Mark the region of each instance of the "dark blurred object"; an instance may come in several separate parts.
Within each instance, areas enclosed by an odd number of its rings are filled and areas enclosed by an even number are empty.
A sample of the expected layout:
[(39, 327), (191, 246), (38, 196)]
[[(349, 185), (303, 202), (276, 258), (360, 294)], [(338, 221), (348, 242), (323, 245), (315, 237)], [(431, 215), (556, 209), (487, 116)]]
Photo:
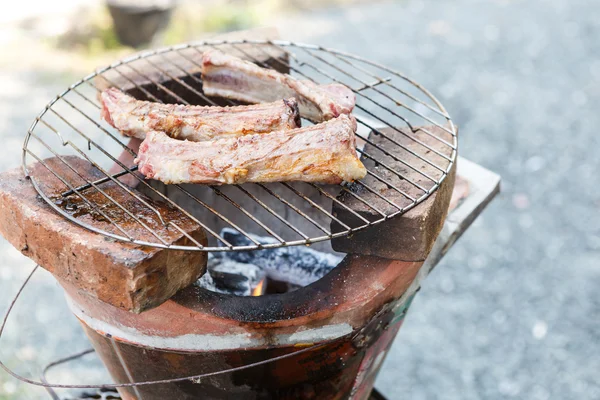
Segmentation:
[(90, 389), (90, 390), (83, 392), (75, 398), (67, 398), (64, 400), (97, 400), (95, 399), (102, 400), (121, 400), (122, 398), (115, 389)]
[(171, 0), (150, 0), (146, 1), (118, 0), (107, 0), (107, 4), (112, 18), (115, 31), (120, 42), (125, 45), (133, 47), (140, 47), (149, 44), (157, 33), (164, 30), (167, 26), (171, 18), (172, 12), (175, 7), (175, 1)]
[[(66, 400), (93, 400), (97, 399), (102, 400), (118, 400), (122, 399), (116, 391), (104, 389), (98, 389), (82, 393), (79, 397)], [(369, 400), (387, 400), (377, 389), (373, 389), (371, 394)]]

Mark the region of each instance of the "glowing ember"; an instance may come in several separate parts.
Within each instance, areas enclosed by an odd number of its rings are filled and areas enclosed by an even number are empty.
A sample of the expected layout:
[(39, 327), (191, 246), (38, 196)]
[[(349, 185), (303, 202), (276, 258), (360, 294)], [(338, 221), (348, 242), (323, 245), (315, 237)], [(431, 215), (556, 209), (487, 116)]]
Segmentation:
[(261, 279), (259, 282), (254, 288), (251, 295), (254, 296), (260, 296), (264, 294), (264, 288), (266, 280), (266, 278)]

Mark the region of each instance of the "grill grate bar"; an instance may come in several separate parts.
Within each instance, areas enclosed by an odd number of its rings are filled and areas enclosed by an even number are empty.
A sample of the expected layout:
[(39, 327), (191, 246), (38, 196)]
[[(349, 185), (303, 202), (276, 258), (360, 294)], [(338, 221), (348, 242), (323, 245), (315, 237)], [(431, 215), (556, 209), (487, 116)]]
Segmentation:
[[(120, 172), (116, 173), (86, 184), (80, 186), (76, 188), (79, 191), (83, 191), (90, 188), (94, 185), (98, 185), (110, 181), (111, 177), (116, 178), (129, 174), (134, 171), (137, 171), (138, 167), (134, 166), (129, 170), (124, 170)], [(71, 190), (61, 193), (61, 197), (66, 197), (74, 193), (72, 190)]]
[[(354, 106), (382, 122), (390, 128), (431, 151), (450, 161), (448, 157), (415, 138), (398, 129), (385, 120), (376, 115), (358, 104)], [(439, 170), (444, 172), (443, 168), (442, 168), (394, 140), (390, 138), (379, 130), (378, 133), (399, 147)], [(311, 64), (303, 63), (317, 72), (331, 80), (338, 83), (343, 83), (326, 73)], [(277, 62), (300, 74), (306, 78), (312, 80), (310, 77), (291, 65), (276, 58)], [(380, 106), (380, 104), (364, 94), (353, 90), (353, 92), (367, 99), (385, 109), (387, 108)], [(277, 47), (292, 57), (297, 61), (296, 56), (279, 47)], [(270, 56), (262, 47), (258, 47), (262, 52)], [(266, 65), (253, 57), (253, 59), (264, 66)], [(414, 131), (411, 124), (407, 124), (413, 133)], [(360, 122), (358, 117), (355, 118)], [(374, 145), (378, 148), (380, 146)], [(400, 118), (404, 120), (401, 116)]]
[(300, 230), (286, 220), (268, 206), (262, 201), (253, 195), (245, 189), (240, 185), (235, 185), (235, 186), (258, 204), (264, 209), (295, 232), (299, 235), (305, 239), (309, 239), (309, 237)]
[[(76, 194), (89, 206), (96, 211), (105, 218), (112, 224), (120, 231), (125, 235), (128, 241), (133, 241), (134, 239), (109, 216), (99, 207), (91, 202), (84, 196), (77, 191), (74, 187), (47, 165), (48, 164), (29, 149), (24, 149), (26, 153), (30, 154), (34, 158), (49, 171), (66, 186), (75, 191)], [(46, 201), (54, 208), (56, 209), (58, 208), (51, 199), (46, 197)], [(31, 136), (37, 138), (35, 134), (31, 133)], [(41, 194), (45, 196), (42, 192)]]
[[(36, 135), (33, 135), (39, 142), (58, 158), (71, 170), (89, 185), (99, 192), (112, 203), (125, 212), (129, 216), (148, 231), (165, 245), (169, 244), (164, 240), (143, 222), (132, 213), (115, 200), (95, 184), (84, 177), (69, 163), (61, 157), (44, 141)], [(126, 187), (120, 182), (118, 180), (111, 177), (97, 164), (92, 160), (80, 149), (70, 141), (64, 141), (60, 133), (51, 125), (42, 119), (39, 120), (57, 134), (60, 139), (63, 140), (63, 146), (68, 145), (76, 151), (96, 168), (109, 177), (118, 185), (134, 198), (152, 211), (163, 225), (166, 225), (159, 211), (157, 210)]]
[(260, 183), (256, 185), (260, 187), (264, 190), (271, 195), (276, 198), (288, 207), (296, 212), (297, 214), (301, 216), (328, 236), (332, 235), (330, 231), (323, 227), (317, 222), (305, 213), (288, 201), (275, 193), (268, 188), (268, 187)]
[[(406, 165), (420, 174), (435, 182), (437, 181), (426, 174), (401, 160), (395, 157), (394, 159)], [(419, 185), (415, 183), (411, 180), (395, 171), (394, 172), (396, 175), (422, 190), (427, 193), (427, 191)], [(236, 45), (232, 45), (237, 49), (243, 53), (247, 56), (253, 58), (256, 62), (260, 64), (264, 67), (269, 67), (265, 63), (261, 62), (242, 49)], [(375, 147), (383, 151), (387, 154), (390, 154), (379, 147), (379, 146), (357, 134), (355, 135), (364, 140)], [(289, 63), (285, 63), (274, 57), (279, 63), (293, 69)], [(399, 191), (402, 194), (406, 196), (405, 192)], [(409, 198), (414, 201), (413, 197), (407, 196)], [(357, 117), (356, 120), (361, 122)], [(400, 147), (405, 148), (403, 146), (399, 145)], [(410, 150), (406, 149), (405, 150), (410, 152)], [(267, 54), (264, 50), (260, 49)], [(310, 78), (303, 74), (305, 77)], [(387, 185), (390, 186), (390, 184)]]
[[(388, 122), (365, 108), (357, 104), (356, 107), (357, 108), (387, 125), (389, 128), (401, 134), (406, 137), (410, 138), (413, 142), (417, 143), (422, 146), (441, 157), (449, 161), (449, 157), (438, 151), (434, 149), (430, 146), (415, 138), (409, 135), (405, 132), (392, 125)], [(423, 156), (409, 149), (402, 145), (398, 142), (379, 130), (375, 131), (383, 137), (409, 153), (430, 165), (438, 170), (443, 171), (443, 168), (434, 163)], [(413, 133), (416, 131), (411, 128)], [(357, 116), (357, 120), (359, 119)]]
[(176, 224), (171, 221), (170, 220), (169, 225), (174, 227), (176, 229), (188, 239), (194, 243), (200, 250), (204, 248), (204, 246), (195, 239), (181, 228)]
[(320, 194), (330, 199), (335, 203), (341, 206), (366, 223), (369, 223), (369, 221), (355, 211), (353, 210), (345, 204), (325, 191), (320, 187), (314, 183), (310, 183), (311, 186), (318, 190)]
[[(231, 221), (221, 213), (220, 213), (182, 187), (181, 185), (175, 185), (179, 190), (191, 199), (196, 203), (201, 205), (224, 222), (228, 224), (242, 234), (248, 239), (258, 246), (261, 244), (254, 239), (253, 239), (251, 235), (236, 224)], [(234, 246), (227, 242), (219, 235), (211, 231), (212, 234), (220, 241), (224, 243), (232, 250), (234, 249)], [(154, 191), (160, 193), (154, 188), (150, 186)], [(171, 200), (167, 198), (170, 203), (175, 204)]]
[[(219, 196), (223, 198), (262, 228), (278, 240), (283, 244), (285, 244), (285, 240), (284, 240), (270, 229), (270, 228), (261, 221), (246, 210), (213, 185), (208, 186)], [(169, 93), (173, 93), (178, 99), (182, 103), (186, 105), (191, 105), (188, 101), (182, 98), (158, 83), (144, 74), (140, 74), (147, 78), (156, 85), (166, 89)], [(295, 190), (293, 192), (305, 199), (309, 199), (307, 197)], [(329, 217), (333, 218), (332, 214), (326, 213)], [(253, 240), (259, 247), (261, 246), (259, 243)], [(165, 72), (157, 68), (160, 72), (164, 73)], [(178, 84), (182, 81), (177, 80)], [(320, 210), (324, 211), (321, 207)], [(349, 229), (351, 227), (346, 227)], [(134, 69), (136, 72), (138, 71)]]
[(286, 241), (283, 239), (266, 225), (259, 220), (241, 206), (235, 202), (229, 197), (216, 187), (210, 186), (215, 192), (219, 196), (224, 198), (228, 202), (243, 213), (245, 215), (251, 219), (262, 228), (282, 243), (282, 245)]
[(393, 169), (385, 163), (362, 150), (361, 149), (357, 149), (357, 151), (367, 158), (375, 162), (375, 167), (381, 166), (392, 173), (393, 173), (401, 179), (407, 181), (425, 193), (427, 193), (429, 189), (426, 189), (419, 184), (413, 182), (405, 178), (404, 176)]
[(389, 82), (392, 79), (390, 77), (383, 79), (379, 79), (376, 81), (371, 83), (365, 84), (361, 87), (356, 89), (353, 89), (358, 92), (368, 89), (373, 88), (379, 85)]
[[(166, 93), (175, 100), (179, 103), (189, 105), (187, 101), (174, 92), (167, 88), (159, 82), (145, 74), (140, 72), (137, 68), (135, 68), (129, 64), (127, 64), (128, 67), (139, 75), (147, 79), (155, 85), (161, 90)], [(140, 87), (138, 84), (134, 84), (139, 88)]]
[[(437, 122), (418, 112), (412, 108), (397, 100), (393, 98), (386, 93), (379, 90), (373, 85), (371, 88), (382, 95), (386, 97), (392, 101), (397, 105), (401, 107), (406, 109), (416, 115), (431, 123), (450, 134), (452, 133), (449, 129), (437, 123)], [(315, 55), (313, 51), (309, 49), (303, 49), (317, 59), (323, 62), (346, 75), (346, 76), (350, 77), (364, 85), (368, 85), (367, 83), (357, 78), (343, 69), (339, 68), (323, 58), (319, 56)], [(393, 115), (403, 120), (405, 119), (397, 114), (387, 107), (382, 106), (385, 110), (389, 112)], [(452, 147), (452, 145), (435, 135), (429, 132), (430, 135), (436, 139), (449, 146)], [(414, 133), (415, 131), (407, 121), (407, 124)], [(425, 132), (427, 130), (421, 129)]]
[[(73, 109), (77, 111), (89, 121), (123, 147), (124, 150), (128, 152), (132, 156), (137, 156), (135, 152), (128, 147), (109, 131), (96, 122), (94, 119), (85, 113), (79, 108), (74, 105), (70, 101), (63, 97), (61, 100), (67, 104)], [(56, 110), (52, 109), (50, 110), (73, 129), (76, 130), (76, 129), (67, 119), (61, 116)], [(91, 104), (95, 105), (91, 99), (77, 91), (73, 89), (73, 91), (85, 100)], [(100, 109), (100, 107), (97, 108)]]
[[(110, 154), (103, 148), (82, 132), (55, 110), (51, 111), (72, 129), (88, 141), (88, 146), (92, 145), (106, 155), (110, 157)], [(92, 186), (92, 184), (99, 184), (110, 180), (114, 180), (115, 176), (112, 176), (107, 173), (94, 162), (82, 153), (83, 157), (84, 156), (97, 168), (107, 176), (101, 179), (97, 182), (91, 182), (78, 188), (78, 190), (83, 190)], [(38, 119), (45, 124), (57, 134), (63, 143), (64, 146), (65, 142), (61, 134), (50, 126), (42, 118)], [(164, 224), (159, 212), (155, 209), (149, 206), (148, 207), (157, 215), (160, 221)], [(114, 139), (126, 149), (130, 149), (116, 138), (111, 135)], [(76, 108), (71, 103), (65, 100), (70, 106)], [(128, 169), (126, 173), (131, 173), (132, 169)], [(125, 175), (126, 174), (121, 172), (119, 176)], [(132, 155), (135, 156), (135, 152), (131, 152)], [(131, 193), (132, 197), (136, 194)], [(77, 151), (81, 151), (78, 148)], [(129, 192), (129, 190), (125, 188)]]
[[(28, 176), (27, 157), (37, 160), (64, 184), (67, 190), (62, 192), (63, 197), (75, 195), (110, 223), (115, 230), (107, 232), (86, 224), (62, 210), (42, 189), (33, 176), (31, 181), (44, 200), (69, 220), (90, 230), (116, 239), (144, 245), (181, 250), (215, 251), (260, 249), (313, 243), (346, 235), (405, 212), (424, 200), (436, 189), (450, 170), (456, 154), (454, 126), (441, 104), (426, 90), (397, 72), (358, 57), (317, 47), (283, 42), (261, 41), (213, 41), (172, 47), (136, 55), (93, 73), (71, 86), (49, 103), (33, 123), (25, 139), (23, 156), (24, 170)], [(136, 153), (113, 128), (101, 121), (99, 111), (102, 107), (97, 96), (89, 94), (89, 89), (101, 91), (94, 80), (98, 76), (111, 86), (130, 89), (156, 102), (173, 101), (182, 104), (199, 101), (211, 105), (218, 104), (201, 90), (200, 64), (196, 56), (190, 56), (189, 50), (201, 55), (203, 49), (225, 45), (257, 63), (268, 68), (267, 64), (256, 58), (263, 55), (307, 79), (313, 80), (309, 75), (346, 85), (356, 94), (357, 98), (376, 105), (368, 109), (357, 103), (356, 109), (398, 132), (412, 142), (417, 149), (405, 146), (358, 115), (357, 122), (389, 142), (384, 146), (356, 134), (376, 150), (370, 152), (358, 147), (357, 152), (385, 170), (368, 170), (368, 179), (338, 186), (338, 194), (312, 182), (293, 186), (289, 183), (234, 185), (242, 197), (215, 185), (205, 185), (207, 191), (197, 195), (182, 185), (168, 185), (167, 190), (155, 188), (137, 172), (137, 166), (128, 166), (99, 141), (96, 137), (107, 135), (110, 143), (135, 158)], [(217, 240), (219, 247), (204, 246), (173, 221), (164, 220), (159, 211), (118, 179), (128, 173), (145, 189), (181, 212)], [(174, 229), (188, 239), (185, 245), (169, 244), (158, 230), (154, 230), (125, 203), (120, 204), (100, 186), (112, 181), (136, 203), (158, 216), (165, 229)], [(84, 191), (94, 189), (143, 229), (154, 242), (135, 237), (101, 209)], [(86, 179), (65, 159), (43, 139), (46, 134), (56, 135), (62, 144), (96, 168), (104, 176), (96, 180)], [(452, 135), (452, 141), (446, 141), (421, 128), (416, 128), (411, 118), (418, 117), (435, 125), (435, 121), (420, 113), (414, 104), (423, 106), (448, 120), (448, 127), (437, 126)], [(409, 133), (408, 129), (394, 128), (388, 115), (403, 121), (413, 133), (420, 129), (427, 135), (452, 147), (452, 155), (448, 156)], [(40, 149), (56, 157), (84, 183), (75, 185), (52, 169), (38, 153)], [(250, 244), (233, 245), (216, 233), (224, 226), (233, 228), (248, 239)], [(371, 221), (344, 202), (341, 193), (374, 211)], [(437, 109), (399, 86), (397, 77), (416, 88), (437, 105)], [(250, 225), (265, 231), (275, 241), (262, 244), (254, 239)], [(380, 152), (406, 167), (402, 172), (377, 156)], [(332, 204), (352, 216), (352, 222), (340, 219), (330, 208)], [(99, 166), (109, 161), (122, 169), (113, 173)], [(381, 200), (393, 208), (377, 207), (368, 196)], [(407, 104), (389, 92), (388, 87), (409, 99)], [(62, 112), (63, 103), (81, 119), (71, 120), (71, 112)], [(422, 170), (428, 165), (442, 173), (433, 175)], [(41, 144), (39, 148), (29, 146), (32, 135)], [(390, 181), (392, 176), (406, 182), (399, 185)], [(239, 104), (229, 99), (220, 99), (230, 106)], [(367, 94), (369, 88), (380, 97), (376, 99)], [(450, 163), (446, 168), (437, 163), (442, 159)], [(399, 195), (379, 189), (380, 184)], [(87, 149), (79, 144), (79, 140), (87, 140)], [(337, 227), (334, 234), (329, 227), (334, 221)], [(227, 212), (221, 211), (220, 204), (229, 207)], [(395, 111), (406, 110), (407, 118)], [(419, 146), (430, 150), (422, 155)], [(96, 127), (89, 131), (82, 123)], [(253, 203), (246, 209), (244, 199)], [(205, 195), (212, 195), (214, 200), (205, 200)], [(350, 68), (363, 73), (353, 75)], [(53, 124), (56, 118), (61, 128)], [(71, 140), (72, 134), (81, 139)], [(313, 123), (303, 120), (307, 127)], [(255, 45), (251, 52), (247, 45)], [(427, 154), (440, 156), (432, 159)], [(399, 151), (391, 150), (394, 144)], [(296, 55), (293, 49), (301, 49)], [(371, 187), (371, 181), (379, 183)]]
[[(221, 192), (216, 190), (212, 185), (211, 189), (217, 193), (229, 202), (235, 207), (246, 214), (252, 220), (271, 234), (270, 229), (265, 225), (257, 219), (228, 197)], [(249, 234), (244, 231), (238, 226), (227, 219), (215, 210), (204, 203), (201, 204), (209, 210), (214, 213), (212, 214), (217, 214), (222, 220), (228, 222), (233, 228), (237, 230), (245, 236), (255, 244), (255, 245), (260, 246), (260, 243), (254, 239)], [(159, 87), (163, 87), (168, 94), (172, 93), (180, 99), (185, 104), (189, 105), (189, 102), (176, 95), (172, 92), (164, 87), (163, 85), (159, 84), (154, 80), (150, 78), (145, 74), (141, 74)], [(138, 88), (141, 89), (141, 86), (131, 80), (128, 80)], [(153, 96), (156, 101), (162, 103), (161, 100)], [(126, 147), (126, 146), (119, 141), (111, 135), (114, 139)], [(173, 202), (169, 200), (170, 204), (174, 204)], [(138, 71), (132, 68), (136, 72)], [(282, 241), (283, 244), (286, 241)], [(99, 89), (96, 87), (97, 91)], [(178, 184), (177, 186), (181, 188)], [(153, 188), (154, 192), (156, 190)], [(193, 198), (194, 196), (190, 194)]]
[[(127, 80), (130, 84), (132, 84), (138, 89), (142, 91), (147, 97), (148, 98), (153, 100), (153, 101), (162, 103), (162, 101), (158, 99), (158, 98), (141, 86), (139, 85), (129, 77), (118, 69), (119, 68), (115, 67), (114, 70), (115, 71), (122, 77)], [(110, 84), (115, 86), (122, 90), (123, 88), (119, 86), (115, 85), (114, 81), (111, 80), (107, 78), (103, 75), (102, 77), (107, 80)], [(101, 91), (97, 88), (96, 86), (96, 90)]]
[[(443, 117), (448, 120), (450, 116), (433, 107), (429, 104), (414, 96), (409, 93), (402, 90), (396, 86), (389, 83), (391, 79), (387, 78), (382, 78), (374, 74), (370, 71), (360, 66), (361, 65), (354, 64), (335, 53), (331, 53), (335, 58), (355, 68), (364, 73), (369, 75), (377, 80), (378, 84), (384, 84), (414, 101), (426, 107), (430, 110)], [(448, 144), (452, 147), (454, 145)]]
[(342, 189), (343, 192), (347, 193), (365, 205), (385, 218), (386, 214), (371, 204), (361, 197), (357, 195), (347, 188), (347, 187), (343, 186)]
[[(445, 158), (449, 161), (452, 161), (448, 157), (419, 140), (398, 129), (387, 121), (377, 116), (368, 110), (358, 104), (355, 107), (378, 119), (392, 129), (406, 137), (440, 156)], [(337, 79), (311, 64), (305, 62), (304, 65), (306, 65), (323, 76), (337, 83), (344, 84)], [(389, 108), (382, 105), (363, 93), (350, 89), (355, 93), (390, 113)], [(307, 75), (287, 63), (277, 60), (280, 63), (288, 66), (292, 70), (300, 74), (308, 79), (311, 79)], [(395, 115), (399, 118), (404, 121), (411, 130), (415, 133), (415, 129), (403, 116)], [(382, 133), (383, 138), (384, 137), (405, 150), (410, 151), (403, 146)], [(441, 168), (433, 164), (429, 160), (422, 158), (422, 160), (435, 167), (441, 170)], [(283, 51), (284, 51), (296, 60), (297, 60), (295, 55), (279, 47)], [(308, 49), (303, 48), (304, 51), (308, 52)], [(420, 157), (416, 152), (414, 155)], [(260, 46), (259, 48), (264, 52), (264, 51)]]
[[(264, 67), (268, 67), (268, 65), (262, 62), (255, 57), (250, 54), (239, 46), (234, 44), (232, 46), (245, 55)], [(417, 184), (408, 178), (403, 176), (390, 168), (388, 168), (401, 178), (407, 181), (424, 192), (428, 191), (421, 186)], [(410, 199), (411, 201), (415, 201), (415, 199), (404, 192), (396, 188), (391, 184), (381, 177), (377, 177), (389, 187), (395, 188), (398, 192)], [(431, 180), (435, 182), (435, 179), (434, 179), (423, 173), (423, 172), (413, 168), (417, 172), (423, 175)], [(283, 64), (279, 59), (268, 54), (266, 54), (275, 59)], [(361, 216), (355, 213), (355, 214), (368, 223), (368, 221)], [(403, 161), (399, 160), (399, 161), (412, 168), (409, 164), (404, 163)], [(377, 147), (379, 147), (373, 143), (369, 141), (367, 141), (371, 144)], [(192, 62), (199, 67), (201, 66), (195, 62)], [(216, 49), (215, 45), (210, 47)], [(344, 205), (341, 205), (345, 208), (348, 208)], [(198, 52), (200, 50), (194, 49)], [(342, 203), (338, 201), (339, 205)], [(357, 135), (364, 140), (361, 136)], [(264, 49), (262, 53), (265, 53)], [(290, 65), (286, 64), (288, 66)]]
[[(169, 60), (169, 62), (183, 72), (197, 83), (202, 85), (202, 80), (195, 75), (193, 75), (186, 71), (178, 64), (174, 62)], [(202, 66), (195, 61), (187, 57), (183, 54), (180, 49), (177, 54), (191, 63), (198, 68)], [(230, 99), (224, 98), (222, 99), (231, 106), (235, 106), (240, 105)], [(203, 94), (207, 101), (212, 105), (217, 106), (215, 102), (207, 97)], [(199, 49), (194, 48), (198, 53)], [(167, 58), (163, 56), (163, 58)]]
[(426, 193), (428, 190), (424, 188), (420, 185), (405, 177), (401, 174), (387, 165), (387, 164), (377, 159), (369, 154), (363, 150), (357, 148), (357, 151), (366, 157), (374, 161), (375, 163), (375, 167), (379, 166), (380, 165), (382, 166), (389, 171), (395, 174), (399, 178), (408, 182), (422, 191)]
[[(376, 190), (372, 188), (364, 182), (359, 180), (353, 183), (357, 184), (363, 187), (368, 191), (386, 202), (397, 209), (399, 213), (405, 210), (406, 209), (400, 206), (399, 206), (382, 195)], [(387, 214), (386, 217), (390, 217)]]
[[(187, 84), (163, 69), (154, 63), (148, 58), (145, 59), (145, 61), (164, 74), (168, 76), (168, 77), (187, 89), (191, 92), (200, 97), (205, 101), (209, 102), (210, 105), (216, 106), (215, 102), (209, 99), (202, 93)], [(175, 66), (177, 64), (171, 63)]]
[[(404, 117), (392, 111), (387, 107), (382, 105), (378, 102), (372, 99), (368, 96), (351, 88), (351, 89), (355, 94), (359, 95), (368, 100), (372, 103), (382, 108), (387, 111), (401, 120), (409, 127), (411, 131), (414, 131), (412, 124)], [(340, 81), (328, 73), (319, 68), (312, 64), (306, 64), (306, 65), (320, 74), (337, 83), (341, 83)], [(304, 49), (302, 50), (316, 59), (323, 61), (322, 59), (316, 56), (308, 49)], [(366, 84), (366, 82), (361, 81), (351, 75), (347, 75), (363, 84)], [(343, 70), (337, 69), (341, 72), (345, 72)]]
[[(190, 73), (183, 68), (177, 63), (174, 62), (161, 54), (160, 57), (167, 62), (175, 67), (187, 76), (198, 84), (202, 85), (202, 80), (196, 76)], [(200, 92), (192, 87), (187, 85), (193, 93), (200, 97), (210, 105), (217, 106), (217, 103), (216, 103), (203, 93)], [(236, 104), (232, 101), (228, 99), (226, 100), (231, 106)], [(185, 59), (185, 57), (179, 52), (176, 53)], [(177, 78), (171, 78), (175, 80)]]
[(341, 221), (327, 211), (321, 206), (317, 204), (311, 199), (305, 195), (301, 193), (296, 189), (292, 186), (286, 182), (282, 182), (282, 184), (293, 192), (297, 195), (305, 200), (313, 207), (317, 209), (330, 218), (343, 226), (348, 230), (352, 230), (352, 228)]
[(416, 200), (415, 198), (407, 194), (401, 190), (399, 189), (394, 185), (382, 178), (378, 175), (371, 171), (367, 170), (367, 174), (372, 176), (376, 179), (382, 183), (387, 186), (388, 189), (393, 189), (395, 190), (413, 202), (417, 201)]
[[(186, 216), (213, 235), (218, 240), (222, 242), (229, 247), (234, 247), (222, 238), (216, 233), (186, 211), (163, 194), (155, 189), (144, 180), (135, 174), (133, 174), (134, 169), (137, 170), (137, 166), (132, 168), (127, 167), (103, 148), (77, 128), (74, 126), (57, 112), (51, 108), (52, 112), (60, 118), (67, 124), (77, 133), (91, 143), (104, 154), (121, 167), (126, 173), (130, 174), (152, 191), (170, 204), (186, 214)], [(136, 156), (135, 152), (134, 152), (112, 135), (105, 129), (92, 120), (90, 120), (117, 142), (124, 149), (129, 150), (131, 155)], [(90, 117), (67, 101), (68, 104), (80, 113), (89, 119)], [(104, 179), (111, 180), (110, 175), (107, 175)], [(207, 209), (211, 209), (207, 205), (203, 204)], [(119, 177), (125, 174), (119, 173)], [(87, 98), (86, 97), (80, 94), (82, 97)], [(71, 191), (75, 189), (71, 187)], [(116, 176), (112, 175), (114, 179)]]
[[(390, 153), (381, 147), (372, 142), (367, 139), (369, 138), (360, 137), (365, 141), (394, 159), (394, 160), (402, 163), (416, 172), (425, 177), (431, 180), (436, 183), (440, 183), (436, 180), (423, 172), (419, 170), (414, 166), (407, 162), (402, 160), (396, 156)], [(385, 134), (378, 129), (370, 125), (362, 119), (360, 117), (356, 117), (357, 122), (372, 130), (376, 135), (380, 135), (391, 141), (393, 141), (384, 135)], [(410, 154), (417, 157), (417, 158), (421, 159), (424, 157), (419, 155), (408, 149), (402, 148)], [(428, 162), (428, 164), (437, 169), (441, 172), (445, 172), (444, 169), (434, 164)]]
[[(401, 163), (417, 173), (437, 184), (437, 180), (417, 168), (411, 164), (403, 160), (402, 159), (377, 145), (369, 139), (359, 135), (357, 135), (358, 137), (374, 147), (386, 155), (390, 157), (396, 161)], [(358, 118), (356, 118), (357, 122), (373, 130), (376, 135), (380, 134), (378, 130), (372, 127), (365, 122)], [(414, 186), (418, 187), (416, 183), (411, 181), (413, 180), (405, 179)]]

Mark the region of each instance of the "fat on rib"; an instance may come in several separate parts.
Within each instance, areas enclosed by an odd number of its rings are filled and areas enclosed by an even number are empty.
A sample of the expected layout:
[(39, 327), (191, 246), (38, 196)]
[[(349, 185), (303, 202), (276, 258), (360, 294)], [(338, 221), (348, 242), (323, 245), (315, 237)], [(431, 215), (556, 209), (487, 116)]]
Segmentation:
[(355, 145), (356, 122), (352, 116), (342, 115), (337, 118), (317, 125), (286, 131), (280, 131), (265, 135), (253, 135), (196, 143), (172, 139), (165, 134), (157, 131), (149, 132), (140, 147), (135, 163), (139, 165), (139, 171), (147, 177), (169, 184), (181, 183), (236, 184), (252, 182), (298, 181), (328, 183), (334, 184), (363, 178), (367, 171), (357, 156)]
[(261, 134), (281, 130), (298, 128), (300, 124), (297, 102), (294, 98), (274, 101), (270, 103), (246, 106), (222, 107), (200, 106), (191, 106), (172, 104), (164, 104), (138, 100), (115, 88), (110, 88), (101, 93), (102, 108), (101, 115), (106, 121), (125, 135), (143, 139), (149, 131), (162, 131), (174, 138), (195, 141), (203, 141), (228, 137), (235, 137), (250, 134)]
[(315, 122), (325, 121), (343, 114), (351, 113), (355, 104), (355, 95), (347, 86), (336, 84), (320, 85), (308, 80), (298, 80), (290, 76), (271, 69), (262, 68), (252, 63), (217, 50), (208, 50), (203, 53), (202, 66), (203, 91), (209, 96), (219, 96), (251, 103), (271, 102), (279, 98), (295, 97), (298, 101), (301, 116)]

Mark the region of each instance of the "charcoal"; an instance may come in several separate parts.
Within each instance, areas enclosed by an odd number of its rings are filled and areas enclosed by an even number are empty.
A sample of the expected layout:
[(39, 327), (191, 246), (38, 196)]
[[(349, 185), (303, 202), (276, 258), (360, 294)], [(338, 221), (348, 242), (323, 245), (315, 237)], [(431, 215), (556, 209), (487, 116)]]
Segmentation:
[(207, 272), (195, 282), (194, 285), (215, 292), (224, 293), (224, 291), (218, 289), (212, 277), (208, 271)]
[[(297, 246), (251, 251), (240, 251), (224, 253), (215, 253), (215, 258), (228, 259), (241, 263), (254, 265), (263, 270), (269, 279), (285, 282), (299, 286), (305, 286), (323, 277), (341, 262), (342, 257), (317, 251), (303, 246)], [(247, 237), (232, 228), (224, 228), (220, 234), (227, 241), (235, 246), (252, 245), (253, 243)], [(251, 234), (252, 238), (262, 244), (276, 243), (275, 239)]]
[(239, 296), (250, 296), (252, 291), (265, 276), (264, 272), (257, 266), (250, 264), (240, 263), (224, 257), (217, 257), (210, 255), (208, 260), (207, 269), (208, 272), (199, 279), (196, 283), (197, 286), (210, 290), (214, 292), (231, 294)]

